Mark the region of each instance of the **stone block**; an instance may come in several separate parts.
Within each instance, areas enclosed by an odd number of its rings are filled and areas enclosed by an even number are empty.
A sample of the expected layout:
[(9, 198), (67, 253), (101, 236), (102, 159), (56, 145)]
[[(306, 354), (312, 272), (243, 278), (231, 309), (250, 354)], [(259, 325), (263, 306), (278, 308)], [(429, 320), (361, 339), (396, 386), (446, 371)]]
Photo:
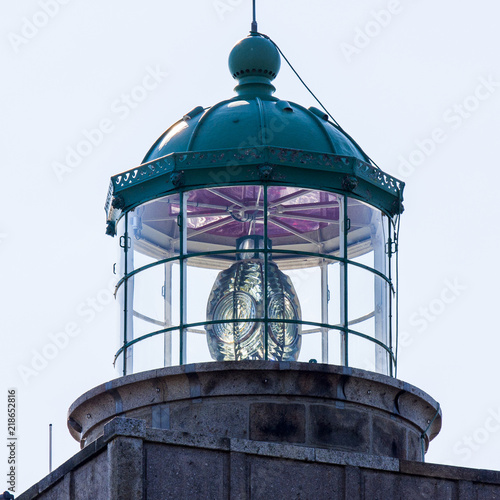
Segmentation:
[(371, 468), (389, 471), (399, 471), (399, 460), (384, 456), (379, 456), (363, 453), (351, 452), (328, 449), (312, 448), (315, 452), (315, 457), (316, 461), (330, 464), (347, 465), (362, 468)]
[(280, 499), (293, 500), (306, 499), (323, 500), (342, 499), (346, 498), (345, 494), (343, 469), (339, 466), (330, 466), (314, 463), (300, 463), (292, 461), (251, 456), (249, 459), (250, 465), (250, 499)]
[(370, 436), (369, 415), (363, 412), (346, 408), (342, 409), (327, 405), (310, 405), (309, 411), (308, 444), (323, 446), (331, 446), (341, 450), (369, 453), (370, 449)]
[(422, 448), (420, 435), (415, 431), (408, 429), (407, 434), (407, 460), (412, 461), (422, 461)]
[(254, 403), (250, 405), (250, 439), (258, 441), (267, 441), (297, 443), (305, 443), (305, 406), (301, 404), (271, 403)]
[(421, 500), (425, 499), (434, 500), (456, 500), (458, 497), (458, 488), (456, 482), (422, 476), (412, 476), (401, 474), (379, 472), (368, 470), (362, 470), (363, 498), (374, 500)]
[(63, 479), (53, 485), (47, 490), (40, 495), (36, 500), (67, 500), (71, 498), (71, 489), (70, 491), (71, 483), (71, 478), (69, 473)]
[(224, 437), (248, 438), (248, 407), (247, 403), (238, 402), (232, 399), (225, 402), (218, 400), (212, 401), (208, 399), (201, 404), (194, 402), (185, 402), (171, 403), (169, 406), (169, 424), (171, 430), (179, 430), (197, 434), (214, 435)]
[(335, 399), (338, 397), (339, 381), (342, 376), (324, 376), (323, 374), (312, 371), (310, 372), (291, 372), (287, 374), (290, 384), (293, 389), (293, 394), (306, 394), (311, 397), (317, 397), (329, 399)]
[(108, 495), (109, 466), (106, 452), (101, 452), (99, 455), (77, 467), (72, 473), (73, 477), (73, 483), (71, 500), (87, 500), (90, 498), (97, 500), (109, 500)]
[(348, 498), (350, 500), (361, 500), (361, 472), (359, 467), (355, 467), (347, 466), (344, 473), (345, 475), (345, 498)]
[[(108, 500), (127, 500), (137, 498), (143, 498), (144, 485), (143, 468), (144, 464), (143, 453), (143, 442), (141, 438), (127, 437), (119, 436), (109, 442), (107, 457), (109, 470), (108, 479)], [(85, 499), (92, 498), (91, 496), (84, 496)]]
[(146, 440), (167, 444), (177, 445), (200, 448), (212, 449), (230, 451), (230, 439), (212, 435), (196, 434), (180, 431), (157, 429), (147, 429)]
[(229, 483), (229, 499), (234, 500), (248, 500), (250, 497), (250, 484), (249, 480), (250, 476), (250, 465), (246, 455), (243, 453), (231, 452), (229, 459), (229, 468), (230, 472)]
[[(145, 496), (148, 500), (183, 499), (220, 499), (229, 498), (227, 488), (228, 482), (228, 453), (192, 448), (188, 448), (151, 443), (145, 443), (146, 471), (146, 486)], [(144, 498), (131, 496), (127, 498)]]
[(476, 486), (477, 500), (500, 500), (500, 485), (494, 485), (480, 484)]
[(146, 425), (145, 420), (119, 417), (116, 417), (104, 426), (104, 439), (107, 440), (117, 435), (136, 437), (144, 437), (146, 434)]
[(400, 422), (395, 422), (386, 417), (382, 417), (377, 415), (372, 415), (372, 446), (371, 453), (375, 455), (382, 455), (389, 456), (393, 458), (403, 459), (407, 459), (407, 446), (406, 429), (402, 427)]
[(156, 405), (152, 407), (151, 412), (152, 417), (151, 426), (152, 428), (161, 429), (170, 429), (170, 408), (169, 404), (162, 404), (160, 405)]
[(232, 438), (230, 442), (231, 451), (234, 451), (247, 454), (269, 456), (280, 458), (309, 461), (315, 461), (316, 450), (312, 447), (300, 446), (292, 444), (278, 443), (272, 443), (261, 441), (241, 440)]

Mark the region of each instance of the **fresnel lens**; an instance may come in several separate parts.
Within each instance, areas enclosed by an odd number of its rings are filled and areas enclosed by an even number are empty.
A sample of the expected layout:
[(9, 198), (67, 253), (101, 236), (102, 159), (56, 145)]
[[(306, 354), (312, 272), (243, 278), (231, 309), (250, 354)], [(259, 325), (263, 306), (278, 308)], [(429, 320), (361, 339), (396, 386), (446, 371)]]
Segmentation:
[[(301, 342), (301, 329), (297, 321), (301, 320), (300, 304), (290, 278), (280, 271), (268, 252), (267, 261), (262, 250), (264, 241), (262, 236), (249, 236), (241, 238), (237, 241), (237, 262), (228, 269), (220, 272), (210, 294), (207, 306), (207, 319), (210, 323), (206, 327), (208, 344), (212, 358), (218, 361), (250, 359), (251, 360), (268, 359), (281, 361), (296, 360), (299, 354)], [(267, 290), (264, 290), (265, 278), (267, 273)], [(268, 243), (268, 250), (272, 246)]]

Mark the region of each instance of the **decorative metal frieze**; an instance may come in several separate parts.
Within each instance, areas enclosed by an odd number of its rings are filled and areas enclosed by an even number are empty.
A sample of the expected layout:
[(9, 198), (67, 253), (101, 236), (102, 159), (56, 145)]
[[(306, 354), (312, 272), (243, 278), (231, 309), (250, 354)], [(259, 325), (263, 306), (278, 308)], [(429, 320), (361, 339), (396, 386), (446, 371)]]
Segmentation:
[(118, 220), (122, 213), (132, 207), (181, 188), (198, 187), (202, 181), (207, 184), (224, 185), (270, 181), (299, 186), (303, 181), (305, 187), (315, 187), (350, 193), (354, 191), (357, 197), (382, 209), (393, 216), (402, 212), (402, 194), (404, 183), (382, 171), (378, 168), (353, 157), (268, 146), (197, 152), (173, 153), (112, 177), (106, 205), (108, 220)]
[(380, 169), (361, 161), (358, 161), (354, 169), (356, 175), (387, 191), (394, 193), (396, 195), (401, 192), (404, 186), (403, 182), (385, 173)]

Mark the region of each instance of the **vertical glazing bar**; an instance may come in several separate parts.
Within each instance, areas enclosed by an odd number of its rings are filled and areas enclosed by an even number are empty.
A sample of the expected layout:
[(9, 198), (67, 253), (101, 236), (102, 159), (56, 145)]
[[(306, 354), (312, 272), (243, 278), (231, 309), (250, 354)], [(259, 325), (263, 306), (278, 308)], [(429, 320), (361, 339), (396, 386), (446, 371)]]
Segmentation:
[(264, 235), (264, 306), (264, 359), (268, 360), (269, 349), (268, 316), (268, 263), (269, 257), (268, 250), (269, 252), (268, 237), (268, 198), (267, 185), (260, 187), (264, 190), (263, 205)]
[(185, 255), (187, 251), (187, 230), (186, 226), (187, 216), (187, 197), (184, 192), (180, 192), (180, 212), (179, 216), (180, 234), (180, 324), (179, 361), (180, 365), (186, 364), (186, 332), (184, 326), (186, 324), (187, 310), (187, 275)]
[(347, 250), (347, 230), (348, 226), (347, 205), (347, 197), (343, 196), (339, 201), (339, 208), (340, 232), (339, 236), (340, 258), (344, 259), (340, 264), (340, 323), (343, 329), (344, 329), (341, 335), (341, 365), (348, 366), (348, 334), (347, 330), (348, 326), (348, 282), (347, 263), (346, 263), (348, 255)]
[[(127, 326), (126, 321), (127, 317), (126, 312), (126, 297), (127, 282), (126, 279), (118, 289), (117, 288), (116, 296), (119, 301), (119, 337), (120, 347), (124, 346), (127, 341)], [(119, 275), (120, 279), (126, 276), (127, 266), (127, 262), (125, 250), (121, 243), (122, 239), (126, 233), (126, 228), (127, 214), (124, 214), (123, 225), (124, 230), (122, 234), (118, 234), (119, 238), (119, 264), (120, 268)], [(118, 371), (122, 376), (126, 374), (126, 351), (125, 348), (116, 360), (117, 365), (116, 366)]]
[[(384, 345), (389, 346), (389, 333), (387, 317), (388, 312), (387, 295), (387, 282), (373, 274), (374, 284), (374, 292), (375, 332), (375, 338), (383, 343)], [(373, 211), (372, 224), (376, 231), (372, 235), (372, 244), (374, 251), (374, 268), (385, 275), (387, 272), (387, 263), (386, 248), (387, 240), (384, 226), (385, 218), (377, 211)], [(375, 371), (387, 375), (389, 374), (388, 351), (375, 344)]]
[[(128, 341), (127, 309), (128, 300), (128, 281), (126, 278), (123, 284), (122, 322), (121, 337), (122, 345), (125, 345)], [(120, 246), (122, 249), (122, 254), (121, 258), (123, 263), (123, 276), (127, 277), (128, 271), (128, 255), (127, 246), (120, 241)], [(124, 377), (127, 373), (127, 358), (128, 350), (126, 347), (122, 354), (122, 374)], [(123, 242), (125, 242), (128, 236), (128, 212), (125, 215), (125, 229), (124, 234), (119, 238), (123, 238)]]
[[(321, 322), (327, 325), (328, 321), (328, 303), (329, 299), (328, 278), (328, 264), (324, 260), (321, 264)], [(321, 328), (322, 342), (322, 363), (328, 363), (329, 352), (328, 345), (328, 338), (329, 332), (327, 328)]]
[[(132, 277), (126, 281), (127, 285), (127, 301), (126, 299), (127, 318), (126, 322), (127, 326), (127, 334), (128, 342), (134, 338), (134, 317), (133, 313), (134, 309), (134, 284), (136, 277)], [(127, 256), (126, 260), (127, 264), (127, 273), (134, 271), (134, 250), (132, 244), (132, 239), (129, 234), (128, 222), (125, 240), (125, 247), (127, 250)], [(130, 346), (127, 350), (126, 360), (127, 358), (127, 373), (129, 374), (134, 373), (134, 346)]]
[[(168, 261), (164, 266), (165, 273), (164, 278), (164, 290), (163, 294), (164, 304), (164, 324), (165, 328), (172, 326), (172, 263)], [(164, 335), (164, 366), (172, 366), (172, 333), (167, 331)]]

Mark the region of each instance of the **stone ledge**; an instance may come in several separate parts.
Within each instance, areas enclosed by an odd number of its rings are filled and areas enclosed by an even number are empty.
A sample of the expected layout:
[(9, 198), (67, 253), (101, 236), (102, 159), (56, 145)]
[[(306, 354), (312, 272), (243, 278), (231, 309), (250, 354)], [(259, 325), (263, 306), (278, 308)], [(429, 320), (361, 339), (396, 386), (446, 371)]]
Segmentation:
[(480, 469), (476, 469), (439, 464), (415, 462), (411, 461), (401, 460), (399, 471), (406, 474), (445, 479), (476, 482), (494, 484), (500, 484), (500, 471)]
[(202, 448), (214, 450), (230, 451), (230, 439), (221, 437), (203, 435), (201, 434), (194, 434), (183, 431), (177, 431), (147, 428), (145, 440), (158, 443), (190, 447)]
[(104, 425), (104, 430), (103, 439), (106, 443), (118, 435), (121, 436), (144, 438), (146, 437), (146, 423), (144, 420), (120, 417), (116, 417)]

